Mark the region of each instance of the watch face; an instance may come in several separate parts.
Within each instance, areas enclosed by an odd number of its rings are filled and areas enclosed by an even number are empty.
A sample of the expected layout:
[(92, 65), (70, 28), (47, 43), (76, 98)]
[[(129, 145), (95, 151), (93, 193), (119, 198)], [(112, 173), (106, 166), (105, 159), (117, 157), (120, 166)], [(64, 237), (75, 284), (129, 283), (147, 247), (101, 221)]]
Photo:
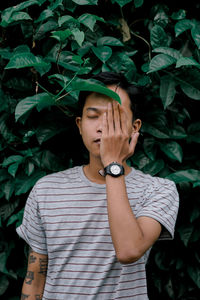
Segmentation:
[(121, 174), (120, 173), (121, 169), (120, 168), (118, 165), (112, 165), (110, 169), (111, 173), (115, 175)]

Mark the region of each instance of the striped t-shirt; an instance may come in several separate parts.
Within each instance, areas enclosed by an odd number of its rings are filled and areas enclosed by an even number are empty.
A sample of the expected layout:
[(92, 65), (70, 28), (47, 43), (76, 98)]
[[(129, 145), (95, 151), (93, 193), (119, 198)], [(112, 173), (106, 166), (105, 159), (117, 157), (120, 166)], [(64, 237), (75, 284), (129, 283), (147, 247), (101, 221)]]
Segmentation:
[[(147, 291), (145, 265), (147, 258), (146, 254), (136, 262), (129, 264), (122, 264), (117, 260), (110, 233), (107, 211), (106, 188), (105, 184), (97, 184), (88, 180), (84, 174), (83, 167), (75, 167), (65, 171), (59, 172), (44, 177), (38, 181), (31, 192), (26, 204), (22, 226), (16, 228), (18, 233), (30, 246), (35, 252), (48, 255), (48, 268), (46, 282), (44, 289), (43, 299), (82, 300), (108, 300), (119, 299), (148, 300)], [(129, 202), (136, 217), (145, 216), (152, 217), (163, 225), (163, 229), (160, 238), (173, 238), (174, 229), (178, 208), (178, 194), (174, 183), (168, 180), (148, 175), (133, 169), (125, 178)]]

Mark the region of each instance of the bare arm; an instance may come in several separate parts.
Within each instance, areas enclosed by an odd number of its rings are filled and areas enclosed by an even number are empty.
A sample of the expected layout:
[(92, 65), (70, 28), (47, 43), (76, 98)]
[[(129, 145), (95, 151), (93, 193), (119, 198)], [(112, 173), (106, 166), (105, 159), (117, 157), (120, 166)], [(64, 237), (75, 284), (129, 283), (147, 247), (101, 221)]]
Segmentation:
[(110, 176), (107, 176), (106, 181), (107, 191), (108, 213), (111, 234), (117, 257), (120, 262), (125, 263), (131, 263), (139, 259), (152, 245), (156, 241), (160, 234), (161, 230), (161, 225), (155, 220), (151, 218), (145, 217), (141, 217), (136, 219), (130, 206), (126, 191), (124, 176), (118, 178), (114, 178)]
[(25, 277), (22, 289), (21, 300), (42, 300), (43, 292), (46, 279), (46, 275), (48, 263), (48, 259), (47, 255), (38, 254), (31, 249), (30, 249), (28, 261), (28, 265), (27, 270), (26, 277)]
[[(111, 235), (118, 260), (123, 263), (130, 263), (137, 260), (149, 249), (159, 236), (161, 232), (161, 224), (152, 218), (144, 217), (136, 218), (129, 203), (126, 188), (124, 175), (116, 178), (107, 175), (106, 179), (107, 201), (108, 215)], [(108, 110), (106, 115), (104, 115), (103, 123), (102, 142), (100, 150), (102, 163), (103, 163), (104, 167), (110, 163), (116, 161), (121, 164), (125, 164), (126, 159), (133, 154), (137, 143), (138, 133), (128, 131), (126, 115), (122, 108), (114, 101), (112, 105), (108, 104)], [(131, 136), (131, 142), (129, 142)]]

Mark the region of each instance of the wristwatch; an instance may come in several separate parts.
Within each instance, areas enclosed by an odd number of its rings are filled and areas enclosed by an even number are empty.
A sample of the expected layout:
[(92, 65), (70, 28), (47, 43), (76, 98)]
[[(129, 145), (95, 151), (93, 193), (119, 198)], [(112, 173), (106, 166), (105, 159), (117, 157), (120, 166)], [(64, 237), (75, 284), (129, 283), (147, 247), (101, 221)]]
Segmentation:
[(111, 163), (107, 166), (104, 168), (104, 176), (109, 175), (111, 175), (113, 177), (118, 177), (122, 175), (124, 175), (124, 167), (120, 164), (116, 162), (113, 162)]

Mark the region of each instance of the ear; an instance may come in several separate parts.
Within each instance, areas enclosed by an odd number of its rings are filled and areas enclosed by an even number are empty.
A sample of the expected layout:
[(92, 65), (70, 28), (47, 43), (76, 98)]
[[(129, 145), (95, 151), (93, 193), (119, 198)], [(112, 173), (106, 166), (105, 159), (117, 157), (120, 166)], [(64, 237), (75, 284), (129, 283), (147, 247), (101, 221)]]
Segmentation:
[(142, 125), (142, 121), (140, 119), (136, 119), (133, 123), (132, 128), (133, 128), (133, 132), (139, 132), (140, 129)]
[(76, 124), (79, 129), (80, 136), (82, 133), (81, 128), (82, 118), (80, 117), (76, 117)]

